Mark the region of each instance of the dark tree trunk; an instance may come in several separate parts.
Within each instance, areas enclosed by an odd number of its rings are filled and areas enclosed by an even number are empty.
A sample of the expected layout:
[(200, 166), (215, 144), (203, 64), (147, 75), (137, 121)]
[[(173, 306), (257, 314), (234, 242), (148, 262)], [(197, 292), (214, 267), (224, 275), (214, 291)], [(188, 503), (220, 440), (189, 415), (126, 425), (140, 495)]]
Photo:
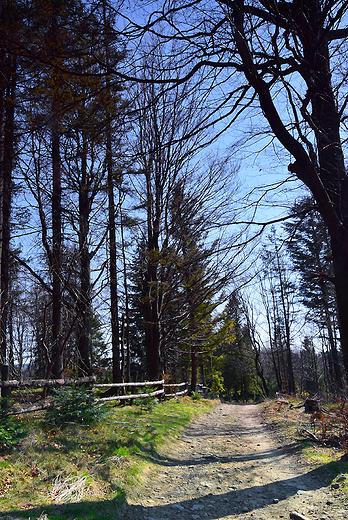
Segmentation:
[(125, 297), (125, 325), (124, 323), (125, 330), (126, 350), (127, 354), (125, 371), (126, 377), (126, 381), (129, 382), (130, 380), (130, 363), (131, 361), (130, 344), (129, 323), (130, 325), (129, 302), (128, 288), (127, 275), (127, 269), (126, 254), (124, 234), (123, 216), (122, 215), (121, 204), (120, 206), (121, 228), (122, 247), (123, 269), (123, 278)]
[(345, 368), (348, 376), (348, 255), (347, 250), (348, 244), (347, 242), (343, 244), (338, 242), (335, 238), (332, 238), (331, 244), (332, 248), (335, 279), (335, 285), (338, 311), (340, 326), (340, 331), (342, 347), (342, 351)]
[(16, 77), (16, 58), (6, 56), (2, 49), (0, 58), (1, 60), (0, 101), (1, 132), (0, 137), (0, 250), (1, 273), (0, 318), (0, 361), (5, 362), (7, 354), (6, 335), (7, 331), (9, 284), (10, 242), (11, 189), (12, 181), (12, 174), (14, 150), (14, 120)]
[(190, 351), (191, 357), (191, 392), (196, 392), (197, 388), (197, 366), (196, 351), (196, 347), (191, 342), (191, 347)]
[(52, 127), (52, 158), (53, 180), (52, 203), (52, 277), (53, 281), (52, 288), (52, 340), (53, 344), (52, 349), (52, 360), (51, 373), (53, 378), (60, 378), (63, 371), (62, 336), (61, 332), (62, 324), (61, 312), (62, 302), (62, 268), (61, 253), (62, 241), (61, 218), (61, 171), (60, 148), (60, 141), (57, 122), (55, 121)]
[(111, 322), (111, 330), (112, 350), (113, 382), (121, 382), (120, 355), (120, 334), (119, 327), (118, 304), (117, 271), (116, 229), (115, 216), (115, 210), (114, 191), (112, 169), (111, 138), (111, 130), (107, 129), (107, 144), (106, 156), (108, 172), (108, 207), (109, 229), (109, 264), (110, 286), (110, 300)]
[(157, 309), (157, 299), (154, 297), (153, 301), (151, 301), (151, 293), (152, 291), (151, 282), (148, 283), (149, 301), (145, 302), (146, 322), (146, 342), (147, 354), (148, 376), (150, 381), (159, 379), (161, 371), (160, 358), (160, 340), (159, 319)]
[(146, 173), (147, 193), (148, 204), (147, 211), (147, 256), (145, 269), (144, 286), (144, 302), (146, 318), (146, 342), (147, 356), (148, 376), (150, 380), (156, 380), (160, 378), (161, 370), (161, 349), (160, 312), (161, 302), (159, 274), (159, 223), (161, 211), (159, 198), (160, 182), (158, 178), (158, 174), (155, 175), (155, 184), (154, 188), (155, 194), (153, 196), (151, 182), (152, 168), (156, 169), (151, 160)]
[(90, 256), (88, 242), (89, 230), (90, 204), (90, 186), (87, 169), (87, 153), (85, 140), (83, 137), (83, 145), (81, 167), (81, 180), (79, 190), (79, 244), (80, 266), (80, 281), (79, 304), (80, 319), (79, 322), (79, 340), (78, 344), (79, 356), (79, 371), (81, 375), (91, 375), (92, 369), (92, 343), (91, 336), (92, 320), (91, 297), (92, 290), (91, 285), (90, 262)]
[(254, 359), (256, 372), (258, 376), (261, 380), (263, 393), (264, 393), (265, 397), (269, 397), (269, 389), (267, 383), (267, 382), (264, 376), (262, 363), (260, 357), (260, 352), (259, 350), (256, 346), (254, 349), (255, 356)]
[[(108, 193), (108, 216), (109, 238), (109, 265), (110, 287), (110, 303), (111, 325), (112, 361), (113, 383), (121, 382), (122, 378), (121, 368), (120, 364), (121, 360), (120, 345), (120, 328), (118, 310), (118, 290), (117, 267), (116, 230), (113, 169), (112, 144), (112, 129), (109, 120), (106, 127), (106, 157), (107, 171)], [(109, 27), (107, 2), (103, 0), (103, 15), (105, 56), (107, 65), (109, 65), (109, 46), (108, 33)], [(106, 82), (106, 87), (109, 94), (110, 92), (110, 80), (107, 75)]]
[[(332, 374), (333, 383), (337, 390), (340, 391), (342, 387), (343, 380), (342, 375), (340, 358), (339, 353), (337, 347), (333, 324), (332, 323), (332, 319), (329, 307), (326, 287), (321, 279), (320, 284), (319, 283), (322, 295), (323, 306), (324, 312), (324, 321), (326, 329), (328, 336), (328, 342), (332, 359), (332, 363), (333, 367)], [(336, 294), (337, 296), (337, 289)]]

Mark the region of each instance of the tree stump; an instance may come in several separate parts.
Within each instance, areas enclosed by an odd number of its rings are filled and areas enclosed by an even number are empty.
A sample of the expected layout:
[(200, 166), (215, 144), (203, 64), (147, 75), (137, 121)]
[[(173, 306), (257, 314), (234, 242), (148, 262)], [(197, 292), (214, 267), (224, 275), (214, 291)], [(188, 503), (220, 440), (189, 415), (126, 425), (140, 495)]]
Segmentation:
[(319, 400), (317, 399), (306, 399), (304, 404), (305, 408), (305, 413), (311, 413), (320, 412), (321, 410), (321, 405)]

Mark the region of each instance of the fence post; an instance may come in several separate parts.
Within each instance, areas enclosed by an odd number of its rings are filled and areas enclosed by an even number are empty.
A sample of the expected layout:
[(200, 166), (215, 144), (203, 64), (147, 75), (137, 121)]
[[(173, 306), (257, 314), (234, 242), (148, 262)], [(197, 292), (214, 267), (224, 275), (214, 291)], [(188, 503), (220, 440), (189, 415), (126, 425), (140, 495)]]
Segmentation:
[[(5, 364), (1, 364), (1, 380), (2, 382), (10, 380), (9, 379), (9, 366)], [(1, 398), (6, 398), (9, 396), (10, 392), (10, 388), (1, 388)], [(3, 408), (3, 409), (8, 407), (8, 403), (5, 401), (1, 403), (1, 408)]]

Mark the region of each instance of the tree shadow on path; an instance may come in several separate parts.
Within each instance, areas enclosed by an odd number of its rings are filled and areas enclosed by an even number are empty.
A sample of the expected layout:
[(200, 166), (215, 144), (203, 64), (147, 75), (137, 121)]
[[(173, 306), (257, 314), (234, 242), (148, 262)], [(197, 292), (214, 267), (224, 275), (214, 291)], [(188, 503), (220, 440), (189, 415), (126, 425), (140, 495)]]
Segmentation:
[[(254, 485), (240, 490), (234, 486), (230, 491), (214, 494), (208, 491), (205, 495), (203, 489), (200, 497), (183, 500), (173, 501), (169, 504), (144, 506), (127, 504), (123, 505), (121, 500), (108, 500), (96, 502), (83, 501), (76, 503), (61, 505), (49, 505), (22, 510), (13, 511), (0, 514), (0, 520), (7, 520), (28, 519), (35, 520), (44, 512), (49, 520), (101, 520), (111, 518), (115, 520), (161, 520), (165, 518), (174, 518), (178, 520), (186, 520), (190, 518), (202, 518), (202, 511), (206, 520), (218, 520), (230, 515), (235, 515), (243, 513), (261, 513), (262, 508), (272, 504), (276, 501), (279, 505), (282, 501), (303, 493), (304, 501), (308, 492), (319, 489), (324, 486), (322, 468), (311, 470), (301, 475), (294, 477), (277, 481), (263, 485)], [(331, 479), (341, 471), (336, 463), (330, 463), (324, 467), (330, 474)], [(201, 460), (197, 464), (206, 462)], [(172, 465), (177, 462), (172, 461)]]

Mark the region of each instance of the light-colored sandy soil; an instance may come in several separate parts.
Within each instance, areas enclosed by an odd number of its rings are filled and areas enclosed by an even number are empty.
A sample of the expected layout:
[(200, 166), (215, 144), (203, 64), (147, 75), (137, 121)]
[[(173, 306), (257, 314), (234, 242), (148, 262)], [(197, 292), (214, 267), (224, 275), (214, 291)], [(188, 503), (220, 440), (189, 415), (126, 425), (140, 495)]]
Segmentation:
[(333, 490), (320, 471), (301, 460), (295, 444), (287, 444), (286, 440), (280, 439), (263, 423), (260, 408), (253, 404), (221, 404), (211, 413), (200, 417), (188, 428), (174, 446), (162, 453), (156, 465), (156, 470), (148, 476), (144, 490), (130, 499), (124, 513), (127, 520), (263, 520), (290, 519), (290, 512), (296, 512), (311, 520), (348, 520), (348, 505), (337, 490)]

